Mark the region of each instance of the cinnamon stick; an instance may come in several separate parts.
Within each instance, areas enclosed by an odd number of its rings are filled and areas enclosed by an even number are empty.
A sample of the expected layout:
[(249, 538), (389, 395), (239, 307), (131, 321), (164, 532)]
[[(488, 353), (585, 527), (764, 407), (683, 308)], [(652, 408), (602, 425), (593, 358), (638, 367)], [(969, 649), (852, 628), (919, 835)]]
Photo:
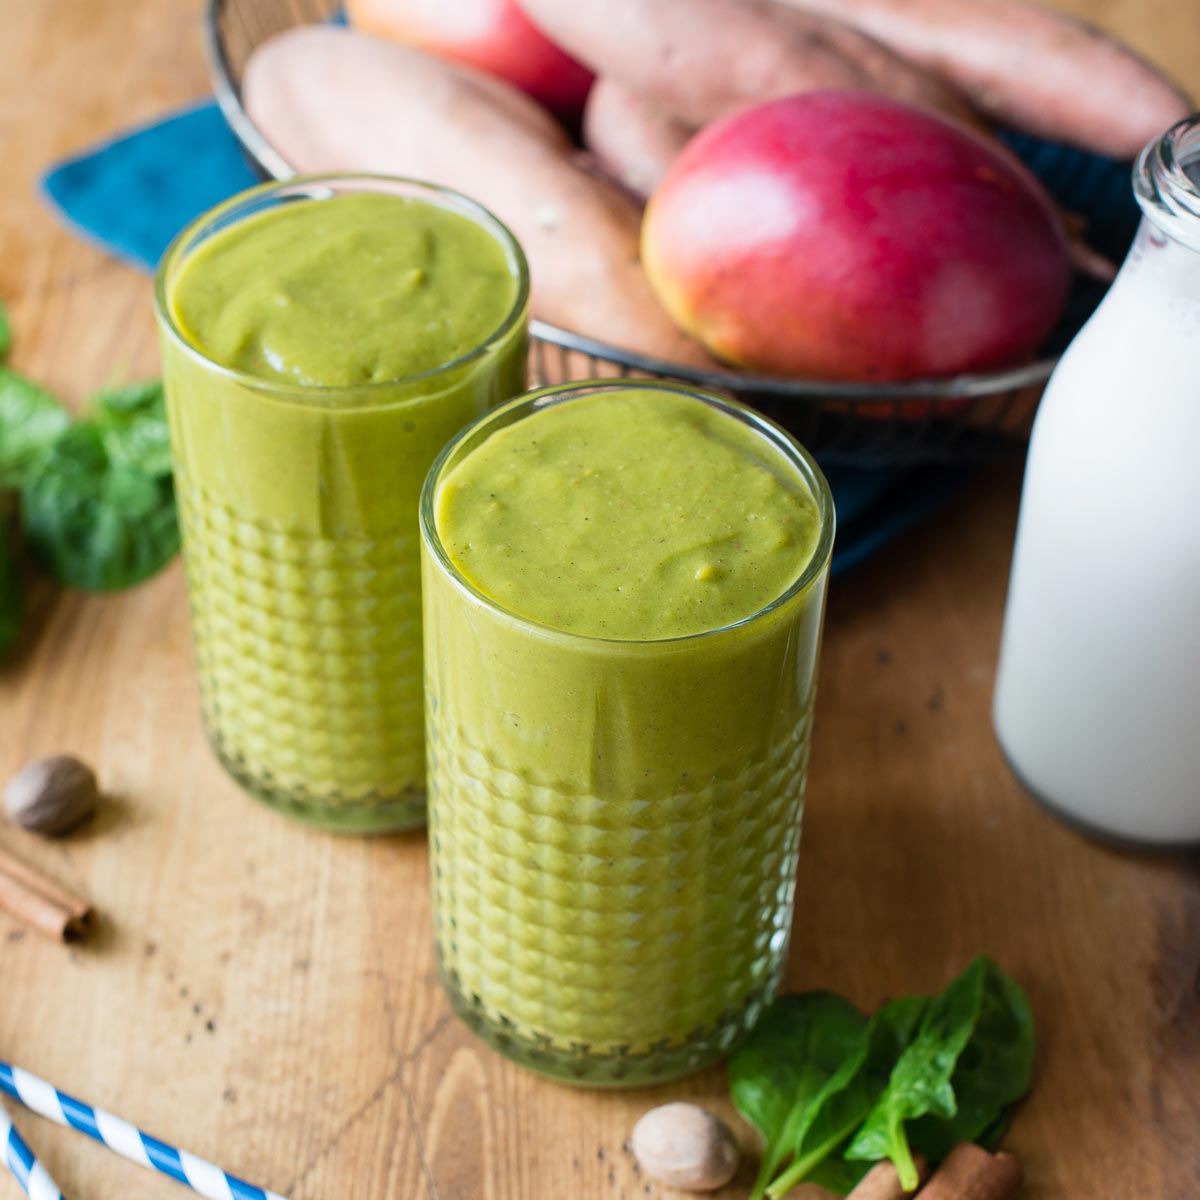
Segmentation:
[(1022, 1180), (1022, 1170), (1013, 1155), (1002, 1152), (993, 1154), (971, 1143), (960, 1143), (950, 1154), (919, 1193), (918, 1200), (1009, 1200), (1016, 1195)]
[(39, 871), (27, 865), (0, 846), (0, 907), (39, 932), (55, 940), (70, 941), (82, 938), (89, 931), (93, 918), (93, 910), (88, 902), (72, 893)]
[[(847, 1196), (845, 1200), (904, 1200), (913, 1193), (906, 1191), (901, 1184), (896, 1168), (890, 1160), (883, 1160), (873, 1167)], [(918, 1154), (913, 1157), (918, 1170), (920, 1181), (917, 1186), (924, 1182), (928, 1175), (928, 1165), (924, 1157)]]

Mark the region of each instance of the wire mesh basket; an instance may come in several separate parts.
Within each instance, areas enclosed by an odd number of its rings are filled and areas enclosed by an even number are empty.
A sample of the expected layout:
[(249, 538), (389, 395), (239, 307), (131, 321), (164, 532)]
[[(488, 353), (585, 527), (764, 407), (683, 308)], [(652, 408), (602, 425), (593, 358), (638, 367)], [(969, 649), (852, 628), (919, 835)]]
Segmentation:
[[(1038, 360), (1007, 370), (942, 379), (891, 384), (868, 384), (784, 379), (702, 369), (652, 359), (534, 319), (531, 324), (531, 374), (535, 385), (601, 377), (664, 378), (693, 384), (739, 399), (784, 425), (827, 464), (892, 466), (989, 458), (1023, 447), (1040, 394), (1061, 350), (1080, 326), (1103, 292), (1091, 281), (1079, 275), (1062, 320)], [(339, 0), (210, 0), (208, 28), (210, 59), (218, 102), (250, 161), (264, 178), (285, 179), (293, 173), (255, 126), (240, 101), (243, 66), (255, 48), (274, 35), (297, 25), (330, 21), (340, 12)]]

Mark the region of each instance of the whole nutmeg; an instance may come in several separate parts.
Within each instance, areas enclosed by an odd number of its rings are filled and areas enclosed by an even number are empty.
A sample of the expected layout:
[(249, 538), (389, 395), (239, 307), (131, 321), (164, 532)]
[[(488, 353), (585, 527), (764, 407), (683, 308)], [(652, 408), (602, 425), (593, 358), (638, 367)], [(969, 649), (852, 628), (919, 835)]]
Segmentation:
[(676, 1101), (653, 1109), (643, 1115), (635, 1126), (632, 1135), (632, 1149), (639, 1166), (646, 1175), (672, 1188), (696, 1192), (716, 1190), (728, 1183), (737, 1170), (739, 1154), (735, 1138), (726, 1124), (717, 1116), (693, 1104)]
[(93, 771), (78, 759), (67, 755), (58, 755), (32, 761), (11, 778), (4, 791), (4, 809), (9, 819), (27, 830), (49, 836), (55, 836), (68, 832), (94, 812), (98, 801), (98, 785)]

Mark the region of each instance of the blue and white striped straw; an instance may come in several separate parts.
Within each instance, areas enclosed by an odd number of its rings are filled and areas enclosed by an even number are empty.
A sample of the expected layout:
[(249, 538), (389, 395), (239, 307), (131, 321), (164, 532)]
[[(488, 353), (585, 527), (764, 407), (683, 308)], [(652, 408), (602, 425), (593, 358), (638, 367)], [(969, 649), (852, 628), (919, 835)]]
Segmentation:
[(63, 1200), (62, 1193), (42, 1164), (36, 1158), (13, 1124), (8, 1112), (0, 1104), (0, 1151), (6, 1164), (20, 1186), (32, 1200)]
[[(100, 1142), (116, 1153), (140, 1165), (157, 1171), (187, 1186), (209, 1200), (285, 1200), (281, 1196), (249, 1184), (225, 1172), (215, 1165), (185, 1151), (179, 1150), (142, 1132), (124, 1120), (60, 1092), (45, 1081), (19, 1068), (0, 1061), (0, 1089), (34, 1112), (65, 1127), (73, 1128)], [(38, 1196), (37, 1200), (58, 1200), (60, 1193), (56, 1189)]]

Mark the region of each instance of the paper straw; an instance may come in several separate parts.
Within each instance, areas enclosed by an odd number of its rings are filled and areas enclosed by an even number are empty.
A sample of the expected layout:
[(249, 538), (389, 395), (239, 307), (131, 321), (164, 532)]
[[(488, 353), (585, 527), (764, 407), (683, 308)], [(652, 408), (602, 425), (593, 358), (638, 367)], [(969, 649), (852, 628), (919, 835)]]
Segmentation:
[(63, 1200), (62, 1193), (44, 1167), (36, 1158), (13, 1124), (7, 1111), (0, 1104), (0, 1147), (3, 1151), (3, 1159), (18, 1183), (32, 1200)]
[[(249, 1184), (227, 1173), (213, 1164), (143, 1133), (127, 1122), (103, 1110), (94, 1108), (56, 1089), (46, 1081), (0, 1060), (0, 1089), (34, 1112), (63, 1126), (83, 1132), (122, 1157), (168, 1176), (210, 1200), (285, 1200), (281, 1196)], [(57, 1200), (60, 1194), (57, 1189), (43, 1194), (48, 1200)]]

